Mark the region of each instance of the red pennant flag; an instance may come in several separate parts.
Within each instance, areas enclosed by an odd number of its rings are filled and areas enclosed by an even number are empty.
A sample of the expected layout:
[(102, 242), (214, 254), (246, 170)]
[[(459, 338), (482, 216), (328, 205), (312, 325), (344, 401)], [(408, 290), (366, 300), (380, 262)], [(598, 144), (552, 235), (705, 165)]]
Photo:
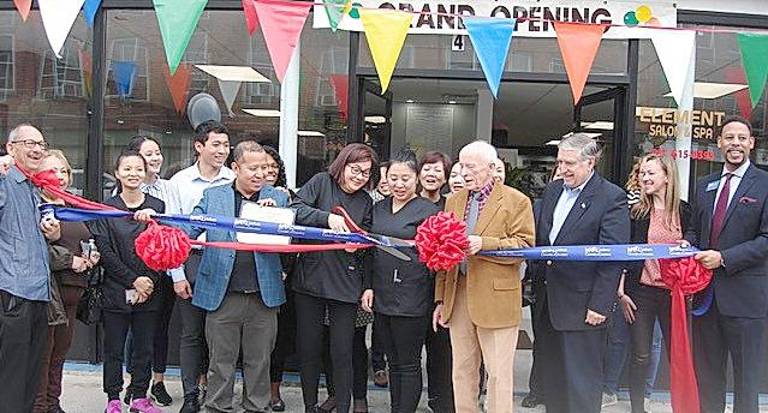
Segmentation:
[(560, 49), (568, 78), (570, 83), (575, 105), (580, 99), (584, 88), (595, 57), (601, 42), (602, 35), (605, 29), (605, 25), (564, 22), (555, 22), (554, 24)]
[(242, 4), (246, 21), (248, 32), (251, 37), (254, 34), (259, 25), (258, 17), (255, 6), (254, 7), (255, 0), (242, 0)]
[[(751, 117), (752, 107), (748, 88), (738, 91), (733, 94), (741, 116), (742, 116), (748, 119)], [(741, 84), (746, 84), (747, 82), (743, 69), (739, 66), (730, 66), (725, 69), (725, 79), (728, 83)]]
[(281, 0), (260, 0), (253, 2), (264, 37), (278, 80), (282, 83), (285, 74), (292, 57), (311, 7), (313, 3), (304, 1), (288, 2)]
[(191, 80), (191, 66), (188, 64), (181, 64), (174, 75), (171, 75), (167, 65), (165, 72), (165, 80), (172, 97), (175, 108), (179, 114), (183, 114), (186, 106), (186, 99)]
[(337, 99), (337, 102), (342, 119), (347, 119), (348, 85), (348, 75), (338, 74), (332, 74), (329, 78)]
[(22, 19), (22, 21), (26, 22), (31, 9), (32, 4), (32, 0), (14, 0), (14, 3)]

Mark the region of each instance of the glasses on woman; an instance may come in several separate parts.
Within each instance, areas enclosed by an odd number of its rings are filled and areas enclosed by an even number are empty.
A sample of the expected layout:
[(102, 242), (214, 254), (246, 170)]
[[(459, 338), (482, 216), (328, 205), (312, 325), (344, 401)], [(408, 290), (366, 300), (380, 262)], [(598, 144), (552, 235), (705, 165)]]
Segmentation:
[(356, 165), (346, 165), (350, 168), (349, 169), (353, 176), (361, 176), (364, 178), (370, 178), (371, 171), (370, 169), (364, 170), (362, 169)]

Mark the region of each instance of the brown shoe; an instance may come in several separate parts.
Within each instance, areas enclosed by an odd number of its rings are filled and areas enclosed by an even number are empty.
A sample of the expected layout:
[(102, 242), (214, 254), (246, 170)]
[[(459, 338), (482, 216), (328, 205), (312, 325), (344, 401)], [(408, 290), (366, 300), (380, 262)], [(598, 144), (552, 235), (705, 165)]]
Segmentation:
[(353, 401), (353, 413), (368, 413), (368, 409), (367, 400), (365, 399), (356, 399), (354, 400)]
[(387, 388), (389, 383), (387, 371), (383, 370), (379, 370), (374, 373), (374, 383), (377, 387), (386, 388)]

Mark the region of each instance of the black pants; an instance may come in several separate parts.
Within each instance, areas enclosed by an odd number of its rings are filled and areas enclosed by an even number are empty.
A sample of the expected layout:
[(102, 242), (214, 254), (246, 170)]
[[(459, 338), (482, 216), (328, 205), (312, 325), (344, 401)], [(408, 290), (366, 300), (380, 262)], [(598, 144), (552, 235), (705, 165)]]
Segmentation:
[(126, 313), (103, 311), (104, 341), (103, 388), (109, 400), (118, 400), (123, 387), (123, 367), (124, 351), (127, 334), (130, 328), (133, 335), (133, 352), (132, 357), (134, 369), (131, 378), (131, 391), (134, 399), (145, 398), (151, 378), (151, 360), (155, 327), (156, 327), (157, 311), (139, 311)]
[(353, 373), (353, 350), (354, 324), (357, 307), (357, 303), (347, 303), (296, 293), (295, 300), (297, 319), (297, 338), (298, 350), (301, 360), (301, 376), (303, 399), (306, 408), (317, 405), (319, 380), (322, 367), (322, 354), (323, 322), (326, 306), (329, 312), (330, 322), (329, 333), (330, 337), (331, 359), (336, 395), (338, 413), (348, 413), (351, 404)]
[[(355, 327), (352, 359), (353, 371), (353, 387), (352, 392), (354, 400), (367, 400), (368, 370), (368, 350), (366, 344), (366, 334), (367, 326)], [(325, 350), (323, 361), (328, 393), (330, 397), (336, 397), (331, 359), (330, 342), (330, 328), (325, 328), (326, 332), (323, 345)]]
[(544, 400), (544, 393), (542, 366), (540, 344), (538, 340), (541, 328), (541, 319), (540, 315), (543, 309), (541, 308), (546, 287), (542, 281), (534, 278), (533, 288), (535, 297), (540, 298), (532, 303), (530, 307), (532, 317), (531, 320), (534, 339), (532, 345), (532, 364), (529, 376), (529, 393), (534, 397), (540, 400)]
[(411, 317), (387, 316), (376, 312), (376, 320), (385, 340), (386, 351), (390, 358), (390, 381), (391, 413), (412, 413), (416, 411), (422, 391), (421, 353), (426, 339), (427, 329), (430, 323), (430, 316)]
[[(191, 300), (184, 300), (177, 297), (177, 304), (181, 320), (181, 329), (179, 354), (183, 392), (185, 399), (196, 398), (199, 392), (198, 387), (198, 380), (201, 374), (206, 373), (208, 369), (208, 350), (205, 338), (205, 323), (206, 311), (192, 305)], [(191, 284), (194, 279), (201, 257), (200, 253), (193, 252), (186, 264), (185, 272)]]
[(280, 383), (282, 382), (286, 359), (291, 355), (295, 353), (296, 329), (296, 318), (293, 293), (286, 290), (286, 302), (280, 308), (278, 315), (278, 329), (276, 343), (271, 355), (270, 366), (270, 379), (271, 383)]
[(701, 413), (723, 412), (725, 407), (726, 373), (726, 364), (729, 353), (733, 364), (734, 384), (734, 413), (758, 413), (758, 394), (765, 364), (765, 341), (766, 319), (761, 317), (756, 319), (726, 316), (720, 313), (715, 301), (706, 314), (693, 320), (693, 339), (694, 355), (701, 408)]
[[(154, 339), (154, 344), (152, 362), (152, 372), (162, 374), (166, 373), (168, 349), (168, 330), (176, 299), (175, 293), (173, 289), (173, 283), (170, 277), (163, 277), (160, 282), (156, 291), (160, 301), (160, 309), (157, 313), (158, 318), (156, 323)], [(127, 370), (131, 375), (133, 371), (132, 352), (132, 336), (130, 333), (126, 348), (126, 360)]]
[[(630, 360), (631, 366), (629, 379), (631, 404), (633, 413), (644, 413), (644, 402), (648, 371), (650, 365), (651, 351), (655, 325), (658, 317), (667, 350), (667, 354), (669, 354), (671, 312), (671, 296), (669, 290), (663, 288), (641, 285), (635, 288), (628, 294), (636, 305), (635, 320), (630, 326), (631, 348), (631, 356)], [(619, 311), (614, 316), (623, 316)]]
[(603, 358), (607, 337), (607, 328), (572, 331), (556, 331), (552, 325), (546, 302), (541, 314), (540, 327), (541, 332), (536, 339), (540, 345), (543, 378), (546, 410), (549, 413), (600, 413), (601, 404), (603, 381)]
[(452, 378), (452, 354), (449, 330), (438, 326), (437, 332), (434, 331), (430, 323), (428, 322), (426, 337), (426, 358), (428, 405), (435, 413), (451, 413), (455, 412)]
[(385, 371), (387, 366), (387, 362), (385, 358), (386, 354), (384, 348), (383, 337), (382, 339), (380, 329), (378, 329), (375, 320), (372, 325), (371, 361), (371, 364), (373, 372)]
[(0, 291), (0, 384), (0, 410), (11, 412), (27, 413), (32, 411), (41, 371), (44, 351), (47, 345), (48, 332), (47, 317), (47, 302), (32, 301), (14, 296), (4, 291)]

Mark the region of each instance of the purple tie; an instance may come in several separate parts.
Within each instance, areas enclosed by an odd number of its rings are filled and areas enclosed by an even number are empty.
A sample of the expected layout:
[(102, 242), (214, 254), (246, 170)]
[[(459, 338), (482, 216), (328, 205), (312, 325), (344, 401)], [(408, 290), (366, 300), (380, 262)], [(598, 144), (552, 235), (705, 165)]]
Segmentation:
[(725, 218), (727, 210), (730, 191), (730, 181), (733, 176), (731, 173), (725, 173), (725, 182), (720, 192), (718, 199), (717, 199), (712, 221), (710, 237), (709, 247), (716, 248)]

